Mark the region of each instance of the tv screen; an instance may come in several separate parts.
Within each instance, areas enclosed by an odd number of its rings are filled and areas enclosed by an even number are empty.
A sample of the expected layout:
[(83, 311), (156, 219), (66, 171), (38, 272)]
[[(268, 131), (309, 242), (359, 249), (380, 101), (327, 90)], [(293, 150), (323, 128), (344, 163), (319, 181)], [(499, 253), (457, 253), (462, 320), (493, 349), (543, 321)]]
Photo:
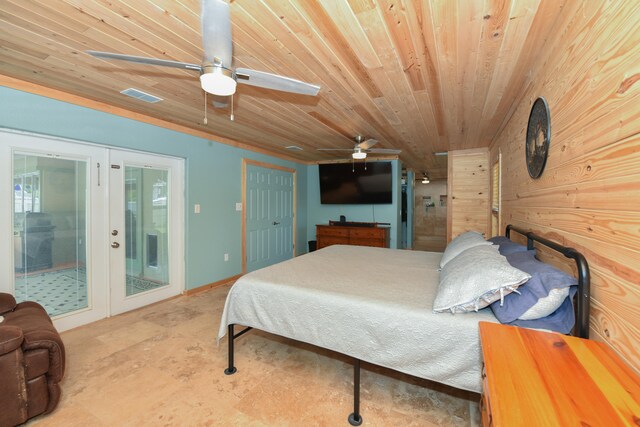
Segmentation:
[(319, 164), (319, 171), (321, 204), (392, 204), (392, 167), (391, 162), (366, 162), (366, 170), (364, 163), (345, 163)]

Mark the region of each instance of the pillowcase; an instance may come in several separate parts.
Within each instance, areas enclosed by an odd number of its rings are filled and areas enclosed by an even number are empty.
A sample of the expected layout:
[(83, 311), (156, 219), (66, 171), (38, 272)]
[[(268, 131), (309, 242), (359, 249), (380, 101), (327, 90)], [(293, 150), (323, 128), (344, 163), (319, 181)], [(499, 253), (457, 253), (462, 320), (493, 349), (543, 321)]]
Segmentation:
[(529, 320), (545, 317), (555, 312), (563, 303), (569, 292), (569, 286), (577, 286), (577, 279), (550, 265), (539, 261), (535, 257), (535, 251), (526, 251), (510, 254), (506, 258), (510, 265), (530, 274), (531, 278), (527, 283), (519, 288), (518, 293), (507, 295), (502, 303), (498, 302), (492, 304), (491, 307), (498, 320), (503, 323), (509, 323), (518, 319)]
[(564, 334), (567, 334), (571, 332), (575, 324), (575, 312), (573, 304), (573, 299), (577, 291), (577, 286), (569, 286), (569, 297), (564, 299), (559, 308), (550, 315), (542, 318), (530, 320), (522, 320), (518, 319), (508, 324), (518, 326), (529, 328), (550, 330)]
[(491, 245), (492, 243), (485, 240), (480, 233), (473, 231), (468, 231), (454, 238), (447, 246), (440, 261), (440, 268), (442, 268), (450, 261), (465, 250), (475, 246), (484, 245)]
[(521, 320), (533, 320), (549, 316), (558, 309), (564, 300), (569, 294), (570, 287), (559, 288), (551, 289), (548, 296), (540, 298), (535, 304), (524, 313), (517, 318)]
[(487, 240), (498, 246), (499, 244), (499, 250), (500, 254), (505, 256), (512, 253), (528, 251), (527, 246), (519, 244), (510, 240), (510, 239), (504, 236), (496, 236)]
[(498, 253), (498, 248), (493, 245), (480, 245), (465, 250), (444, 266), (440, 274), (440, 282), (433, 306), (434, 312), (444, 312), (449, 311), (453, 313), (459, 312), (476, 311), (487, 306), (493, 302), (501, 299), (507, 294), (513, 291), (529, 279), (530, 275), (513, 267), (507, 262), (506, 258)]

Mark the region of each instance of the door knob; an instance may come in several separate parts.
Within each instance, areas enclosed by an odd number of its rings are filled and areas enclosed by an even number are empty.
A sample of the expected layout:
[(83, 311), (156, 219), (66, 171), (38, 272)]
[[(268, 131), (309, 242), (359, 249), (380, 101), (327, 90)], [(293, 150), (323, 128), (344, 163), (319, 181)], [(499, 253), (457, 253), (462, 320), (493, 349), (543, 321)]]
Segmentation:
[(111, 245), (112, 248), (119, 248), (120, 244), (117, 242), (113, 242)]
[(274, 220), (273, 225), (278, 225), (281, 223), (276, 221), (275, 221)]
[(118, 234), (118, 230), (114, 229), (113, 231), (112, 229), (111, 235), (113, 236), (117, 236)]

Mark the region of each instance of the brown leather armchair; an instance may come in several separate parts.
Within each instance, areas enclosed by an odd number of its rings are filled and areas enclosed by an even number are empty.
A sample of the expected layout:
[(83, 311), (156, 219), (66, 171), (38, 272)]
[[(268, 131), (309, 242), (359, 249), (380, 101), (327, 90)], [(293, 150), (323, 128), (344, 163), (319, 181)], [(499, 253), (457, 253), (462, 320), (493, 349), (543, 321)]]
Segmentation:
[(63, 377), (65, 368), (65, 351), (63, 343), (50, 318), (42, 306), (34, 302), (24, 302), (17, 304), (13, 296), (5, 293), (0, 293), (0, 315), (5, 318), (0, 324), (0, 427), (18, 425), (35, 416), (51, 412), (57, 405), (60, 395), (59, 383)]

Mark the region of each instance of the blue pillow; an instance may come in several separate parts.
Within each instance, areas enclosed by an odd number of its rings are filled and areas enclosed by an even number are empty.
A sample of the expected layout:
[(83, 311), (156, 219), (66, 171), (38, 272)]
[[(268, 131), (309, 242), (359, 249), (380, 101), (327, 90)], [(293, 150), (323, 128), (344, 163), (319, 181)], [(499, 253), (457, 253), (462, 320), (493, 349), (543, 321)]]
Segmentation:
[(499, 246), (499, 251), (501, 255), (505, 256), (512, 253), (523, 252), (528, 250), (526, 246), (513, 242), (509, 238), (502, 236), (496, 236), (487, 240), (494, 244)]
[[(512, 266), (528, 273), (532, 276), (527, 283), (520, 286), (516, 292), (509, 294), (504, 297), (502, 306), (499, 300), (490, 305), (499, 322), (528, 327), (548, 329), (563, 333), (569, 333), (575, 322), (575, 316), (573, 308), (573, 297), (577, 289), (577, 279), (548, 264), (538, 261), (535, 257), (535, 251), (524, 251), (510, 254), (506, 256), (507, 260)], [(569, 296), (555, 312), (545, 318), (532, 320), (519, 320), (518, 318), (537, 303), (540, 298), (547, 297), (552, 289), (562, 288), (571, 286)]]

